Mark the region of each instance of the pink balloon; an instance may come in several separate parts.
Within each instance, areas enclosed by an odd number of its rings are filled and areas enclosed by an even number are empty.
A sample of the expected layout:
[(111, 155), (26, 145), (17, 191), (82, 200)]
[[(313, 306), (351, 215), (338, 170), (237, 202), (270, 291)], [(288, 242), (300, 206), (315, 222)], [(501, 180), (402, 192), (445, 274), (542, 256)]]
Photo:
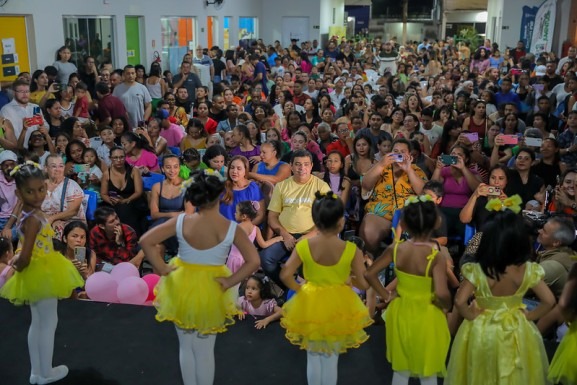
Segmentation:
[(107, 272), (97, 272), (88, 277), (85, 288), (87, 294), (90, 299), (96, 301), (118, 303), (117, 290), (118, 284)]
[(148, 274), (141, 278), (146, 282), (149, 291), (148, 294), (147, 301), (151, 301), (155, 299), (154, 290), (155, 287), (158, 283), (161, 277), (156, 274)]
[(120, 303), (127, 304), (141, 305), (145, 302), (148, 295), (148, 287), (145, 281), (138, 277), (127, 277), (119, 283), (117, 291), (117, 295)]
[(114, 266), (110, 274), (115, 281), (119, 284), (126, 278), (131, 277), (135, 277), (139, 278), (140, 276), (138, 269), (132, 264), (127, 262), (123, 262)]

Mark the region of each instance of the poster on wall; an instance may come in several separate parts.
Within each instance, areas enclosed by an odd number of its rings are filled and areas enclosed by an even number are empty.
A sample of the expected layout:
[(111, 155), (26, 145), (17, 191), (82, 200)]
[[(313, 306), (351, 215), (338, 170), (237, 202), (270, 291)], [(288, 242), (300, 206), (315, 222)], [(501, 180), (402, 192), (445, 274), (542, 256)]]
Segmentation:
[(546, 52), (551, 51), (555, 22), (557, 0), (546, 0), (539, 8), (536, 16), (531, 40), (531, 44), (527, 47), (530, 52), (537, 54), (541, 52)]
[(529, 47), (531, 40), (534, 28), (535, 20), (539, 7), (535, 7), (523, 6), (522, 11), (521, 27), (519, 40), (525, 44), (525, 47)]

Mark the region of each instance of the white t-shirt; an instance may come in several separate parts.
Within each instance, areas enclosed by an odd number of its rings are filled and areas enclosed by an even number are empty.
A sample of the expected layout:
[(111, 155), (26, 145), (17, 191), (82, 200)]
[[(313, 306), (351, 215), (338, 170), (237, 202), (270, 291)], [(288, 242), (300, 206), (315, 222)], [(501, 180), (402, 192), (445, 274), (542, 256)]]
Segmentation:
[(433, 127), (429, 130), (424, 129), (421, 124), (420, 130), (419, 131), (425, 135), (426, 135), (429, 140), (431, 147), (439, 140), (442, 135), (443, 131), (443, 128), (433, 123)]
[(126, 83), (121, 83), (114, 88), (113, 95), (119, 98), (124, 104), (129, 116), (129, 123), (131, 127), (137, 127), (139, 121), (143, 121), (144, 119), (145, 104), (151, 103), (152, 99), (148, 90), (145, 86), (136, 82), (131, 85), (127, 85)]

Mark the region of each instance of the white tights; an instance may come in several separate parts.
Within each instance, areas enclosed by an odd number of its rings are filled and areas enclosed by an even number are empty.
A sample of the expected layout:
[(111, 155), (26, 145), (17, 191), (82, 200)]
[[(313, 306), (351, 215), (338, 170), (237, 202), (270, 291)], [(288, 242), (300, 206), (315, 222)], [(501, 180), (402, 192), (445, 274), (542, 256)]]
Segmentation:
[[(403, 372), (394, 372), (393, 374), (392, 385), (408, 385), (410, 379), (409, 375)], [(428, 377), (421, 377), (420, 380), (420, 384), (423, 385), (437, 385), (437, 377), (435, 376), (432, 376)]]
[(216, 334), (207, 335), (203, 335), (193, 330), (186, 330), (176, 327), (179, 343), (179, 358), (184, 385), (212, 385), (214, 381), (215, 367), (214, 350), (216, 338)]
[(47, 378), (52, 376), (52, 363), (54, 347), (55, 330), (58, 322), (57, 309), (57, 298), (50, 298), (30, 304), (31, 314), (31, 323), (28, 335), (28, 342), (31, 365), (31, 371), (32, 375), (38, 375)]
[(338, 377), (338, 361), (339, 355), (337, 354), (328, 355), (307, 351), (307, 375), (308, 385), (336, 385)]

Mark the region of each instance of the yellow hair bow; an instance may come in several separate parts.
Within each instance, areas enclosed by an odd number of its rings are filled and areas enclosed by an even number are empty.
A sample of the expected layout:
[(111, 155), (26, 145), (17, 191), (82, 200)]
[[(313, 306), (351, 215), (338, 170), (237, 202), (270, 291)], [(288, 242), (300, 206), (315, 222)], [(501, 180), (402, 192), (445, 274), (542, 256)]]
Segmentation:
[(428, 194), (424, 194), (424, 195), (415, 196), (411, 196), (406, 199), (403, 206), (407, 206), (411, 204), (422, 202), (422, 203), (427, 202), (433, 202), (433, 201), (432, 197)]
[(488, 201), (485, 207), (488, 211), (499, 211), (508, 210), (512, 211), (517, 215), (521, 210), (522, 200), (520, 196), (516, 194), (502, 201), (498, 198), (492, 199)]
[(21, 164), (20, 164), (14, 167), (10, 173), (10, 176), (14, 176), (16, 173), (20, 171), (22, 167), (27, 166), (25, 165), (31, 166), (38, 169), (41, 169), (41, 166), (37, 163), (29, 160)]
[[(221, 182), (223, 182), (227, 179), (219, 172), (209, 168), (203, 170), (203, 174), (206, 176), (214, 176), (218, 178)], [(196, 182), (196, 180), (192, 177), (191, 177), (187, 180), (183, 181), (181, 187), (181, 191), (186, 191), (192, 184)]]

